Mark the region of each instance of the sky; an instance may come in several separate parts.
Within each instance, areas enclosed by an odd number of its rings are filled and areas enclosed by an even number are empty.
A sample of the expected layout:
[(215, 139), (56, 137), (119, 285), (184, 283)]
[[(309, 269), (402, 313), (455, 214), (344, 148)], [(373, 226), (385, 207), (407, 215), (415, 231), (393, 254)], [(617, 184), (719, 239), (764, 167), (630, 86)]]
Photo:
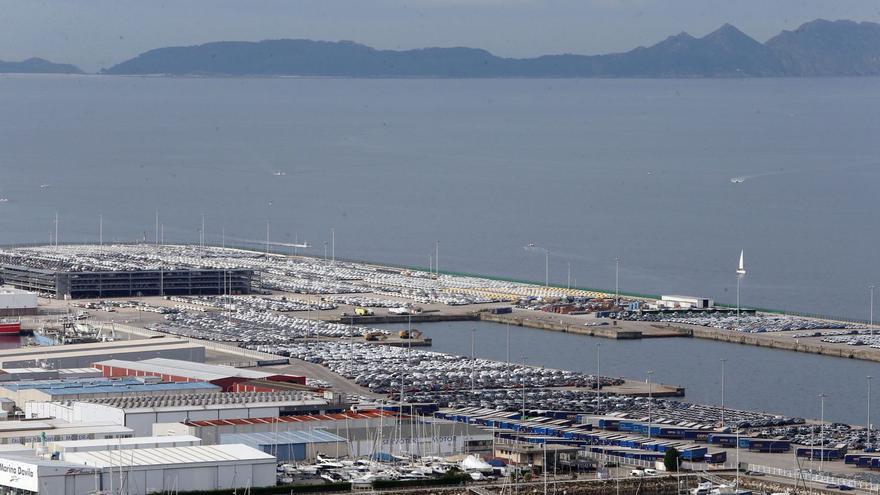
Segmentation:
[(77, 65), (87, 71), (96, 71), (157, 47), (196, 44), (212, 41), (305, 38), (334, 41), (350, 40), (385, 49), (404, 49), (431, 46), (464, 46), (484, 48), (500, 56), (525, 57), (551, 53), (594, 54), (628, 50), (637, 46), (650, 45), (682, 30), (699, 37), (729, 22), (760, 41), (816, 18), (880, 22), (880, 3), (876, 0), (0, 0), (0, 60), (20, 60), (34, 56)]

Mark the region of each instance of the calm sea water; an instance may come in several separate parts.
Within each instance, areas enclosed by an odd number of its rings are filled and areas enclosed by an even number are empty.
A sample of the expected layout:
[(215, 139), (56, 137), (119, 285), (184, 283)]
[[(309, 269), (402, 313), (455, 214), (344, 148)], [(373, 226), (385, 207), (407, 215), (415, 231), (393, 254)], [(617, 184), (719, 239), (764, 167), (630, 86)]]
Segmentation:
[[(580, 286), (612, 288), (615, 256), (621, 256), (621, 287), (632, 292), (702, 294), (724, 302), (734, 302), (734, 268), (740, 249), (745, 249), (748, 272), (741, 295), (745, 304), (867, 318), (867, 285), (880, 279), (876, 192), (880, 179), (880, 80), (872, 79), (634, 80), (474, 80), (222, 79), (77, 76), (0, 76), (0, 198), (0, 243), (48, 242), (56, 210), (60, 215), (60, 241), (97, 241), (99, 214), (103, 213), (105, 240), (153, 239), (155, 210), (159, 209), (167, 242), (196, 241), (203, 213), (208, 242), (219, 242), (224, 227), (229, 239), (262, 240), (269, 219), (271, 239), (279, 241), (309, 240), (318, 255), (335, 227), (337, 256), (427, 266), (436, 239), (440, 241), (440, 268), (543, 281), (543, 256), (522, 249), (530, 241), (551, 249), (551, 281), (565, 284), (569, 262), (573, 279)], [(731, 177), (746, 177), (742, 184), (730, 183)]]
[[(599, 347), (600, 374), (646, 380), (648, 371), (654, 371), (655, 382), (678, 385), (686, 388), (686, 401), (720, 405), (721, 358), (727, 359), (725, 370), (725, 406), (817, 419), (821, 414), (819, 394), (826, 394), (825, 419), (864, 425), (867, 417), (867, 375), (877, 376), (877, 363), (851, 360), (698, 339), (675, 338), (628, 341), (607, 339), (510, 326), (510, 360), (519, 363), (525, 356), (527, 364), (596, 373), (596, 343)], [(431, 350), (467, 356), (471, 355), (471, 330), (476, 329), (474, 349), (476, 356), (504, 361), (507, 357), (507, 326), (487, 322), (444, 322), (413, 325), (434, 339)], [(872, 394), (872, 410), (880, 404), (876, 394)], [(387, 328), (404, 328), (408, 325), (382, 325)]]
[[(746, 304), (867, 318), (867, 285), (880, 279), (875, 193), (880, 180), (880, 81), (872, 79), (641, 80), (483, 80), (203, 79), (73, 76), (1, 76), (0, 81), (0, 198), (0, 243), (48, 241), (56, 211), (60, 212), (60, 241), (97, 241), (99, 213), (104, 215), (105, 240), (153, 239), (155, 210), (159, 210), (167, 241), (197, 241), (202, 214), (206, 215), (208, 241), (219, 242), (223, 227), (229, 238), (263, 240), (267, 218), (274, 241), (309, 240), (316, 255), (335, 227), (337, 256), (425, 266), (436, 239), (441, 242), (440, 268), (540, 280), (544, 270), (542, 255), (522, 249), (530, 241), (551, 249), (551, 281), (565, 284), (569, 262), (577, 285), (608, 288), (614, 285), (614, 257), (621, 256), (621, 287), (632, 292), (701, 294), (731, 303), (738, 250), (745, 249), (748, 272), (741, 297)], [(731, 177), (746, 177), (742, 184), (730, 183)]]

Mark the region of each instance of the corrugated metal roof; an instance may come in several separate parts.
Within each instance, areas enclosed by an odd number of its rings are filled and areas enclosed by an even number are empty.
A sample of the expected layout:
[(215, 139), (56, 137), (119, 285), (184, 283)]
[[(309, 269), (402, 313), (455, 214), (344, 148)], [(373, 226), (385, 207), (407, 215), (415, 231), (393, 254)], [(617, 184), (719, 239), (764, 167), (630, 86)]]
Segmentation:
[(255, 447), (288, 444), (298, 444), (332, 442), (346, 442), (345, 438), (336, 435), (320, 429), (313, 430), (266, 432), (220, 434), (220, 440), (221, 444), (239, 443)]
[(146, 383), (134, 378), (111, 379), (105, 378), (85, 378), (79, 379), (33, 380), (0, 383), (0, 389), (5, 389), (14, 392), (25, 390), (39, 390), (54, 396), (61, 395), (119, 393), (136, 392), (211, 390), (221, 390), (217, 386), (203, 382), (184, 382)]
[(131, 437), (123, 438), (89, 439), (85, 440), (74, 440), (55, 442), (56, 448), (70, 448), (79, 447), (102, 446), (114, 447), (120, 445), (156, 444), (160, 444), (190, 442), (201, 443), (201, 438), (190, 435), (176, 435), (174, 436)]
[(256, 418), (238, 418), (211, 420), (200, 420), (186, 421), (185, 425), (200, 427), (241, 425), (258, 424), (269, 424), (277, 422), (282, 423), (296, 423), (314, 421), (337, 421), (367, 419), (374, 419), (383, 416), (388, 417), (392, 416), (397, 417), (397, 414), (388, 412), (376, 410), (372, 411), (351, 412), (317, 415), (304, 415)]
[(132, 370), (148, 373), (173, 375), (206, 381), (220, 380), (232, 377), (252, 379), (263, 379), (276, 375), (263, 372), (236, 368), (228, 366), (214, 365), (162, 358), (153, 358), (148, 360), (134, 361), (113, 359), (94, 363), (99, 365)]
[(252, 447), (242, 444), (225, 444), (223, 445), (175, 447), (127, 450), (121, 453), (114, 451), (96, 451), (67, 453), (63, 456), (65, 461), (95, 467), (126, 467), (176, 465), (186, 464), (219, 463), (251, 461), (275, 463), (275, 457)]

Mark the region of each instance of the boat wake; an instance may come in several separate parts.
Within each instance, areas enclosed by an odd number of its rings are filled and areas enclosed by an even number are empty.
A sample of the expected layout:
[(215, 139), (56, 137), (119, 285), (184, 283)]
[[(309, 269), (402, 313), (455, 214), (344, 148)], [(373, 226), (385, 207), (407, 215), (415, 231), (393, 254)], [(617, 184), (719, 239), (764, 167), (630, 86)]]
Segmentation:
[(740, 183), (744, 183), (745, 181), (764, 177), (777, 175), (788, 174), (794, 171), (787, 171), (781, 170), (779, 171), (768, 172), (762, 173), (742, 176), (738, 176), (730, 178), (730, 182), (736, 184)]

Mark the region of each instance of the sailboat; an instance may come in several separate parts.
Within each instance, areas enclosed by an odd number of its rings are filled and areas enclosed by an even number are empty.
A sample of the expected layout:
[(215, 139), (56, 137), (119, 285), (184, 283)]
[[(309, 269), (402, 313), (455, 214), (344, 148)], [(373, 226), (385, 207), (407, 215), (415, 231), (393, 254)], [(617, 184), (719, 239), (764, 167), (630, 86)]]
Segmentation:
[(740, 254), (738, 267), (736, 271), (737, 275), (742, 276), (746, 274), (746, 271), (744, 267), (744, 250), (741, 250), (741, 254)]

